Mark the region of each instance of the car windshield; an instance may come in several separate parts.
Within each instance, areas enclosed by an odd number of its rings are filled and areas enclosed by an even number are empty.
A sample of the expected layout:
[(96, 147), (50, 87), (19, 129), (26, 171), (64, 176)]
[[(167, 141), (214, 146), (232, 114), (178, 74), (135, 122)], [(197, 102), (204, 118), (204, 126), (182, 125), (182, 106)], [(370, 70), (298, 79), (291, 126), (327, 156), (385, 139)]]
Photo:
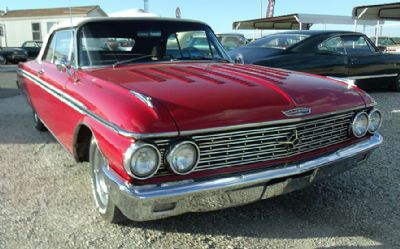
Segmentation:
[[(378, 45), (381, 46), (387, 46), (396, 45), (396, 43), (390, 38), (378, 38)], [(373, 39), (372, 39), (373, 41), (375, 40)]]
[(273, 34), (259, 39), (247, 45), (248, 46), (262, 47), (271, 48), (285, 49), (296, 44), (309, 37), (309, 35), (297, 34)]
[(218, 41), (214, 34), (209, 27), (203, 24), (199, 23), (171, 21), (146, 20), (136, 21), (108, 21), (88, 23), (79, 29), (78, 43), (79, 49), (79, 66), (87, 66), (118, 65), (127, 63), (148, 62), (179, 60), (229, 60), (229, 58)]
[(227, 51), (232, 50), (238, 47), (242, 46), (246, 44), (246, 39), (244, 36), (236, 35), (231, 35), (219, 34), (221, 35), (217, 35), (218, 40), (220, 41), (223, 46)]

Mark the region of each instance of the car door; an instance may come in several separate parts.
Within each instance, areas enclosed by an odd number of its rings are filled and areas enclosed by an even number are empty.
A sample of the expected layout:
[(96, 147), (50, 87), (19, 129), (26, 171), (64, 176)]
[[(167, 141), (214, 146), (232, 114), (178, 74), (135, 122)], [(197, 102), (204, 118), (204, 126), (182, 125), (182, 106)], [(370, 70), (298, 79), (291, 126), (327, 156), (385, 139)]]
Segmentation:
[(73, 59), (73, 33), (69, 30), (62, 30), (54, 33), (41, 61), (41, 68), (37, 75), (42, 81), (45, 87), (50, 94), (46, 99), (41, 101), (42, 105), (40, 109), (39, 116), (54, 135), (64, 144), (72, 144), (70, 136), (73, 132), (73, 119), (71, 119), (71, 115), (75, 115), (76, 111), (69, 105), (65, 93), (66, 85), (70, 77), (65, 68), (61, 70), (56, 65), (60, 66), (61, 62), (71, 64)]
[(322, 75), (326, 76), (343, 77), (347, 75), (347, 58), (345, 54), (344, 48), (341, 43), (340, 37), (332, 37), (325, 39), (323, 39), (319, 42), (311, 42), (311, 44), (306, 40), (301, 47), (302, 48), (297, 47), (287, 50), (283, 50), (273, 55), (269, 55), (267, 59), (259, 61), (253, 64), (265, 66), (275, 67), (310, 73)]
[(340, 77), (344, 77), (347, 73), (347, 63), (346, 56), (332, 52), (326, 51), (322, 52), (302, 53), (295, 52), (293, 53), (282, 53), (281, 55), (277, 55), (269, 59), (254, 63), (255, 64), (265, 66), (280, 68), (309, 73), (327, 76)]
[(350, 35), (345, 35), (341, 36), (346, 52), (348, 59), (348, 77), (359, 80), (360, 79), (369, 79), (385, 77), (391, 77), (391, 75), (397, 76), (395, 65), (396, 65), (395, 59), (389, 55), (380, 52), (362, 35), (356, 35), (352, 34)]
[(318, 44), (313, 50), (309, 50), (305, 52), (301, 53), (291, 53), (291, 60), (297, 61), (296, 66), (293, 70), (297, 70), (326, 76), (343, 77), (347, 75), (347, 59), (343, 45), (341, 41), (340, 37), (330, 37), (323, 41)]

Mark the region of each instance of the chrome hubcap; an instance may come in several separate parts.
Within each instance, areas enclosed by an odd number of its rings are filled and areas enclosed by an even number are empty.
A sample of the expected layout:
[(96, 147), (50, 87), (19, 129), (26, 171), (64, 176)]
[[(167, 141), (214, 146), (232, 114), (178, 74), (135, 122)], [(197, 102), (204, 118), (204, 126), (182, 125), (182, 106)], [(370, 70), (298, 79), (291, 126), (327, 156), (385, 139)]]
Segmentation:
[(97, 149), (94, 154), (93, 161), (93, 184), (95, 197), (98, 208), (101, 213), (105, 212), (108, 204), (109, 198), (108, 189), (105, 180), (104, 172), (103, 171), (103, 167), (107, 167), (107, 161), (101, 152)]

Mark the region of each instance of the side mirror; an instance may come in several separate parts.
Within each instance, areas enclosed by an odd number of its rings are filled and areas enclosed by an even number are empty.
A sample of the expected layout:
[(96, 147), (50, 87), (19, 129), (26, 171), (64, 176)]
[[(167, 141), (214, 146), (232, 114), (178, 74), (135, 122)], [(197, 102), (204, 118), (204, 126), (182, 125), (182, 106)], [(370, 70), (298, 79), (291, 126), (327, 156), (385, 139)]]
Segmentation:
[(57, 59), (55, 62), (56, 67), (58, 71), (62, 72), (66, 72), (69, 76), (72, 76), (71, 68), (71, 64), (64, 58), (60, 58), (62, 59)]
[(234, 61), (235, 63), (240, 64), (244, 64), (244, 59), (242, 55), (243, 54), (239, 54), (235, 57)]

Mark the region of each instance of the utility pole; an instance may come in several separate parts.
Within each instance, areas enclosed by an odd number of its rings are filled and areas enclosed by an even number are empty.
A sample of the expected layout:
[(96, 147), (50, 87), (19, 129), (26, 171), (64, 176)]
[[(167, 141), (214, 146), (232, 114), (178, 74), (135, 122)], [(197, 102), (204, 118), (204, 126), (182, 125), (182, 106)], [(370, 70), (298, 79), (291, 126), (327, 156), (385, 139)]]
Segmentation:
[(144, 10), (145, 12), (149, 12), (149, 0), (143, 0), (144, 2)]
[[(261, 12), (260, 19), (264, 18), (263, 17), (263, 0), (260, 0), (260, 14)], [(263, 32), (261, 28), (260, 33), (261, 39), (263, 35)]]

